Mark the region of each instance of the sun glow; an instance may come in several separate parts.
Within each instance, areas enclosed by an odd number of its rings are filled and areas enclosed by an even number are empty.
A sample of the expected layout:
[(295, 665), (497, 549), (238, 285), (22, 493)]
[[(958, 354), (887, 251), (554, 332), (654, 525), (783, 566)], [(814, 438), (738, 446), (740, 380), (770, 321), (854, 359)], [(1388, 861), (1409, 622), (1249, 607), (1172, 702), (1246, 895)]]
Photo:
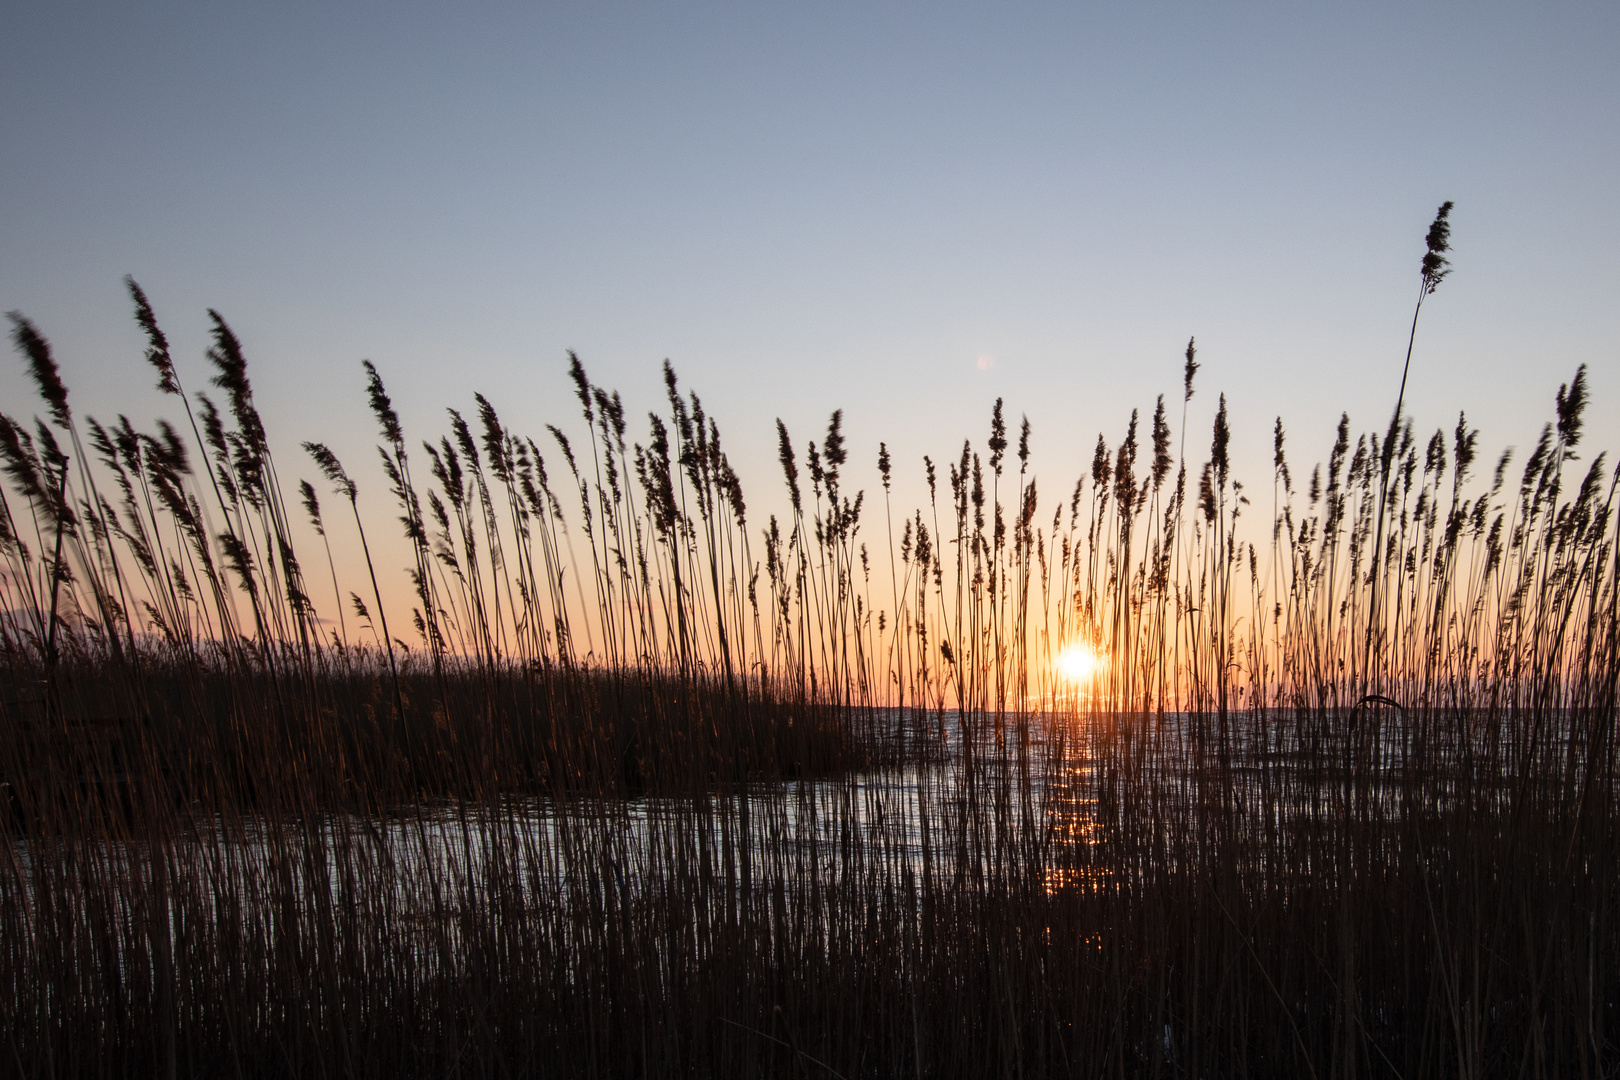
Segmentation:
[(1056, 665), (1058, 670), (1067, 681), (1078, 684), (1088, 682), (1101, 665), (1101, 659), (1093, 648), (1082, 645), (1074, 645), (1066, 649), (1058, 656)]

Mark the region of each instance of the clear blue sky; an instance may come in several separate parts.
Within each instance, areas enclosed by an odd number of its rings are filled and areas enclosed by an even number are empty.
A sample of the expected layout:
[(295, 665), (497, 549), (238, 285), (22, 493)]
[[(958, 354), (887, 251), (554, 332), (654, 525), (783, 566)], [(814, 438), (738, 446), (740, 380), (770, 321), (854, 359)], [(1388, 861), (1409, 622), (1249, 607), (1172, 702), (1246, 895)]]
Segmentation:
[[(1203, 450), (1218, 391), (1231, 399), (1240, 477), (1269, 487), (1270, 424), (1283, 415), (1298, 468), (1325, 455), (1341, 409), (1363, 429), (1386, 422), (1397, 389), (1425, 231), (1439, 201), (1456, 199), (1454, 273), (1425, 309), (1407, 402), (1425, 433), (1468, 410), (1487, 453), (1533, 440), (1559, 382), (1591, 365), (1591, 449), (1620, 447), (1620, 6), (1601, 4), (736, 5), (90, 4), (12, 0), (0, 42), (0, 308), (24, 310), (54, 342), (80, 411), (147, 424), (174, 406), (153, 393), (120, 279), (132, 272), (149, 291), (194, 388), (204, 382), (205, 308), (218, 307), (242, 336), (286, 480), (312, 473), (295, 444), (322, 438), (351, 461), (375, 513), (384, 509), (358, 361), (377, 362), (415, 438), (441, 434), (443, 411), (483, 389), (522, 431), (578, 418), (563, 377), (565, 349), (576, 348), (597, 381), (624, 390), (634, 417), (660, 402), (659, 361), (668, 356), (717, 418), (756, 507), (775, 503), (774, 417), (817, 439), (832, 408), (844, 407), (860, 484), (874, 489), (877, 440), (889, 441), (915, 498), (922, 454), (949, 457), (967, 434), (982, 444), (993, 398), (1032, 419), (1044, 492), (1065, 490), (1102, 430), (1117, 445), (1130, 409), (1179, 395), (1181, 350), (1196, 333), (1203, 361), (1188, 447)], [(16, 362), (0, 365), (0, 409), (33, 412)]]

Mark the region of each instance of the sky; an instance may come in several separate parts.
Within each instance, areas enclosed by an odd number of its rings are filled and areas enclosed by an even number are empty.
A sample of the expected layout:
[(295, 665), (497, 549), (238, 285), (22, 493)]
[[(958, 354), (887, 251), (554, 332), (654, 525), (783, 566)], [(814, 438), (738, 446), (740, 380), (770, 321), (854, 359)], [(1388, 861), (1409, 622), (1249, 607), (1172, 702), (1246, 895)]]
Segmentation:
[[(921, 457), (953, 458), (966, 437), (982, 448), (994, 399), (1030, 419), (1043, 491), (1067, 491), (1101, 434), (1117, 446), (1133, 408), (1147, 416), (1163, 392), (1178, 423), (1183, 349), (1196, 334), (1202, 367), (1189, 411), (1188, 457), (1202, 459), (1219, 393), (1229, 398), (1237, 476), (1269, 487), (1272, 419), (1287, 425), (1295, 468), (1325, 458), (1341, 411), (1361, 430), (1386, 424), (1400, 383), (1426, 230), (1441, 200), (1453, 200), (1453, 274), (1424, 305), (1405, 402), (1421, 436), (1467, 412), (1485, 456), (1534, 441), (1559, 385), (1589, 365), (1591, 453), (1620, 444), (1620, 5), (1592, 4), (769, 4), (85, 3), (10, 0), (0, 46), (0, 308), (24, 312), (52, 342), (78, 412), (147, 426), (176, 409), (155, 392), (121, 279), (132, 273), (149, 293), (189, 386), (204, 386), (208, 308), (217, 308), (241, 337), (284, 480), (315, 475), (297, 444), (328, 441), (362, 482), (362, 507), (386, 508), (360, 360), (376, 363), (416, 443), (446, 432), (444, 408), (468, 410), (480, 390), (520, 432), (580, 422), (565, 374), (574, 349), (596, 383), (623, 391), (637, 439), (661, 401), (664, 358), (703, 399), (760, 514), (780, 507), (775, 419), (803, 444), (841, 407), (852, 457), (845, 481), (875, 490), (878, 441), (889, 444), (908, 506), (923, 499)], [(0, 364), (0, 412), (39, 412), (18, 363)]]

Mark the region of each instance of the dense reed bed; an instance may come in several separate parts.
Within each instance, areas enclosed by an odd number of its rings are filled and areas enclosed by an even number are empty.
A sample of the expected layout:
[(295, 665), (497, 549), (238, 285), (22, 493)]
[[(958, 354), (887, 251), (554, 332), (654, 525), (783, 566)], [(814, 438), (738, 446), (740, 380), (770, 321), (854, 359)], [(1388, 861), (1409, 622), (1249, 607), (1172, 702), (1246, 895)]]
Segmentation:
[[(307, 445), (310, 483), (283, 484), (235, 336), (213, 313), (212, 378), (226, 405), (186, 392), (146, 297), (129, 283), (151, 364), (186, 420), (148, 432), (76, 418), (44, 337), (17, 315), (13, 333), (47, 407), (34, 426), (0, 418), (5, 609), (0, 618), (7, 828), (0, 874), (0, 1029), (17, 1075), (1610, 1076), (1618, 1064), (1614, 732), (1620, 641), (1615, 481), (1602, 456), (1580, 460), (1585, 370), (1556, 392), (1554, 415), (1528, 454), (1482, 469), (1467, 419), (1424, 440), (1399, 407), (1386, 431), (1357, 434), (1346, 417), (1300, 485), (1277, 421), (1270, 494), (1233, 476), (1224, 398), (1208, 444), (1183, 432), (1199, 364), (1188, 343), (1180, 433), (1162, 396), (1055, 502), (1038, 495), (1029, 424), (1010, 434), (998, 400), (985, 443), (940, 466), (924, 458), (928, 505), (891, 507), (895, 462), (878, 446), (876, 484), (860, 489), (836, 413), (818, 446), (778, 428), (786, 510), (751, 519), (713, 419), (665, 366), (667, 407), (635, 442), (621, 401), (571, 361), (581, 422), (535, 441), (508, 428), (487, 400), (412, 451), (376, 368), (365, 367), (386, 475), (410, 551), (411, 625), (387, 613), (355, 481), (325, 446)], [(366, 545), (369, 579), (347, 588), (301, 537)], [(1445, 272), (1425, 259), (1423, 297)], [(292, 490), (314, 532), (295, 529)]]

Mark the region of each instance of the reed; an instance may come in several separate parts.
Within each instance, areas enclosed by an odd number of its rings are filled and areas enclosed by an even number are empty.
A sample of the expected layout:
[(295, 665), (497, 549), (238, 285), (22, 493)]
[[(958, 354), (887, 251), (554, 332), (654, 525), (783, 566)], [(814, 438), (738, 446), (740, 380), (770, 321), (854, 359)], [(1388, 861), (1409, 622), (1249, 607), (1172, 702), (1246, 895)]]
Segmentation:
[[(995, 403), (986, 440), (943, 465), (923, 459), (929, 504), (895, 514), (889, 448), (875, 454), (886, 520), (874, 527), (836, 412), (818, 446), (777, 425), (787, 510), (752, 520), (714, 419), (665, 365), (666, 404), (635, 442), (622, 402), (569, 357), (582, 425), (521, 436), (481, 397), (415, 456), (376, 367), (364, 369), (384, 467), (410, 553), (413, 642), (389, 632), (359, 487), (326, 446), (306, 447), (365, 547), (369, 581), (309, 585), (240, 342), (215, 312), (210, 359), (228, 408), (184, 391), (147, 297), (129, 282), (161, 390), (184, 401), (191, 434), (88, 421), (88, 460), (46, 339), (20, 315), (12, 325), (50, 419), (0, 422), (5, 839), (0, 881), (0, 1029), (17, 1075), (775, 1075), (1604, 1076), (1620, 1064), (1609, 1026), (1619, 999), (1614, 728), (1620, 651), (1615, 472), (1580, 453), (1585, 369), (1555, 395), (1555, 418), (1511, 478), (1509, 453), (1477, 477), (1478, 435), (1465, 421), (1421, 441), (1401, 405), (1388, 432), (1357, 434), (1346, 416), (1303, 490), (1295, 488), (1282, 419), (1275, 423), (1270, 521), (1234, 472), (1224, 396), (1203, 458), (1171, 427), (1162, 396), (1144, 432), (1136, 414), (1057, 503), (1037, 492), (1033, 432)], [(298, 492), (317, 539), (343, 535), (311, 482)], [(1188, 342), (1184, 408), (1199, 368)]]

